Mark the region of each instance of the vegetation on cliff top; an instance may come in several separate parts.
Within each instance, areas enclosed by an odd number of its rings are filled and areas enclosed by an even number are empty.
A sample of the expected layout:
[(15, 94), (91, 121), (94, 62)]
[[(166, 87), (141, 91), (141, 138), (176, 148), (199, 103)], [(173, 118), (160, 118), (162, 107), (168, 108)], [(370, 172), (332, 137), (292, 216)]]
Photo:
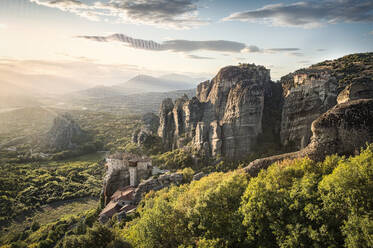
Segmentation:
[(347, 84), (363, 80), (365, 82), (373, 82), (373, 53), (355, 53), (357, 54), (352, 54), (333, 60), (327, 60), (313, 65), (308, 68), (301, 69), (289, 74), (282, 77), (281, 80), (285, 93), (291, 88), (295, 86), (294, 83), (293, 76), (297, 74), (306, 73), (313, 73), (319, 71), (329, 71), (332, 76), (334, 76), (340, 86), (346, 86)]

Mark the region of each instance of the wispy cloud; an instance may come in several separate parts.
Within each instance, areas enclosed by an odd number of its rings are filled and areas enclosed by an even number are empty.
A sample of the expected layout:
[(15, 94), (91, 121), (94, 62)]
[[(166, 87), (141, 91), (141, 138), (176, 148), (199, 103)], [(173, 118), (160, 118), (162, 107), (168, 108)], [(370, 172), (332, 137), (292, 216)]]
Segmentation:
[(269, 48), (271, 49), (266, 49), (266, 51), (273, 52), (291, 52), (301, 50), (298, 48)]
[(64, 11), (70, 12), (88, 19), (96, 21), (105, 19), (109, 19), (114, 22), (118, 22), (154, 25), (159, 27), (172, 28), (189, 28), (209, 23), (209, 21), (199, 18), (198, 13), (198, 0), (153, 0), (149, 1), (139, 0), (114, 0), (98, 1), (88, 4), (78, 0), (28, 0), (37, 4), (52, 8), (57, 8)]
[(276, 26), (291, 26), (309, 28), (313, 28), (328, 24), (346, 22), (373, 22), (373, 0), (316, 0), (307, 2), (305, 1), (288, 4), (280, 3), (276, 4), (266, 5), (261, 8), (234, 13), (222, 20), (228, 21), (237, 20), (239, 21), (258, 22), (267, 23)]
[(138, 49), (150, 50), (157, 51), (163, 51), (182, 52), (184, 53), (202, 50), (207, 51), (225, 52), (234, 53), (260, 53), (273, 52), (271, 53), (282, 52), (297, 51), (301, 49), (297, 48), (278, 48), (262, 49), (257, 46), (253, 45), (247, 45), (243, 43), (234, 41), (222, 40), (209, 40), (205, 41), (183, 40), (168, 40), (160, 43), (150, 40), (137, 39), (127, 36), (123, 34), (114, 34), (107, 36), (78, 36), (78, 38), (81, 38), (99, 42), (120, 42), (130, 47)]
[(189, 54), (190, 55), (186, 55), (186, 57), (191, 59), (206, 60), (210, 60), (215, 58), (209, 57), (201, 56)]
[(300, 57), (306, 56), (304, 55), (306, 54), (299, 52), (290, 52), (289, 54), (293, 56)]

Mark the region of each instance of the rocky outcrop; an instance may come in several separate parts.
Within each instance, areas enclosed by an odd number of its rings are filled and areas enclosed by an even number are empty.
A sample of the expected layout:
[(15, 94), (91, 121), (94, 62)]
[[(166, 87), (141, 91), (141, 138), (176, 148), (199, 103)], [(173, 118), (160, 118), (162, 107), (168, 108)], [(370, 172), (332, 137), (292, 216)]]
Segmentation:
[(164, 149), (169, 150), (173, 148), (173, 144), (175, 127), (174, 117), (172, 111), (174, 107), (174, 106), (173, 102), (171, 98), (167, 98), (162, 101), (160, 109), (159, 117), (160, 121), (160, 125), (158, 130), (158, 134), (162, 139), (164, 145)]
[(355, 82), (349, 85), (338, 95), (337, 100), (338, 103), (342, 103), (353, 100), (362, 99), (366, 99), (373, 98), (373, 79), (366, 79), (365, 81), (361, 82)]
[(73, 119), (71, 115), (66, 113), (56, 116), (54, 120), (51, 129), (47, 133), (45, 137), (45, 141), (48, 149), (55, 151), (61, 151), (70, 149), (74, 149), (80, 144), (88, 140), (88, 136)]
[(297, 152), (289, 153), (256, 160), (249, 164), (244, 170), (252, 176), (256, 176), (261, 169), (265, 169), (270, 165), (276, 162), (286, 159), (290, 159), (301, 158), (306, 156), (315, 161), (322, 161), (328, 155), (334, 154), (347, 155), (351, 155), (359, 152), (359, 149), (367, 143), (373, 142), (373, 99), (363, 99), (359, 100), (354, 100), (339, 104), (323, 114), (312, 123), (312, 134), (311, 143), (305, 148)]
[[(217, 75), (210, 81), (203, 82), (197, 88), (197, 96), (189, 100), (186, 96), (173, 102), (169, 99), (165, 99), (161, 106), (160, 113), (160, 126), (158, 133), (162, 139), (166, 149), (173, 149), (182, 147), (188, 144), (201, 153), (211, 156), (222, 156), (233, 159), (243, 157), (252, 151), (257, 142), (258, 136), (263, 133), (263, 116), (269, 117), (268, 113), (263, 112), (270, 109), (265, 106), (269, 102), (281, 107), (281, 97), (273, 97), (273, 93), (278, 86), (270, 80), (269, 70), (263, 67), (249, 64), (244, 64), (239, 66), (229, 66), (221, 69)], [(280, 120), (276, 120), (272, 125), (266, 123), (266, 131), (271, 132), (280, 131), (273, 126)], [(277, 108), (278, 113), (282, 108)], [(270, 111), (276, 111), (275, 107)]]
[(180, 148), (185, 146), (192, 147), (200, 153), (210, 156), (220, 156), (233, 159), (241, 158), (254, 151), (261, 152), (269, 149), (279, 151), (279, 146), (284, 150), (299, 150), (309, 145), (312, 137), (311, 125), (318, 117), (339, 103), (360, 99), (373, 97), (373, 53), (349, 55), (335, 60), (322, 62), (305, 69), (298, 70), (281, 78), (280, 83), (273, 83), (270, 79), (269, 70), (259, 66), (245, 64), (238, 66), (229, 66), (221, 69), (217, 75), (210, 81), (206, 81), (198, 85), (196, 97), (189, 99), (185, 97), (174, 102), (168, 98), (162, 103), (160, 113), (161, 124), (157, 134), (162, 138), (166, 150)]
[(170, 173), (161, 175), (157, 178), (150, 178), (140, 183), (136, 189), (135, 188), (134, 196), (134, 200), (135, 204), (138, 204), (141, 200), (143, 195), (151, 191), (151, 190), (156, 191), (161, 189), (167, 187), (171, 186), (172, 184), (176, 185), (180, 185), (182, 183), (183, 179), (183, 175), (179, 173)]
[(142, 116), (142, 121), (144, 125), (145, 128), (150, 130), (152, 133), (156, 133), (158, 131), (159, 125), (159, 117), (153, 113), (147, 113)]
[(284, 86), (284, 103), (282, 113), (281, 136), (281, 143), (286, 146), (291, 146), (297, 149), (303, 148), (309, 143), (311, 135), (312, 135), (310, 127), (313, 121), (323, 113), (332, 107), (337, 103), (336, 99), (338, 94), (338, 83), (335, 77), (333, 77), (330, 71), (326, 69), (311, 69), (299, 71), (293, 74), (293, 87), (288, 87), (288, 84), (281, 82)]
[[(373, 53), (349, 55), (336, 60), (326, 61), (312, 66), (306, 69), (302, 69), (281, 78), (281, 83), (283, 87), (284, 97), (284, 103), (282, 113), (281, 136), (281, 141), (282, 145), (291, 147), (295, 150), (303, 148), (309, 144), (311, 136), (311, 123), (321, 115), (337, 104), (337, 97), (339, 102), (356, 99), (366, 98), (368, 96), (372, 96), (373, 60)], [(349, 85), (351, 86), (345, 89)]]
[(143, 114), (142, 120), (143, 126), (139, 129), (134, 132), (132, 136), (132, 142), (138, 145), (139, 146), (146, 146), (151, 143), (153, 142), (154, 137), (156, 134), (159, 127), (159, 117), (156, 115), (152, 113), (148, 113), (144, 115)]

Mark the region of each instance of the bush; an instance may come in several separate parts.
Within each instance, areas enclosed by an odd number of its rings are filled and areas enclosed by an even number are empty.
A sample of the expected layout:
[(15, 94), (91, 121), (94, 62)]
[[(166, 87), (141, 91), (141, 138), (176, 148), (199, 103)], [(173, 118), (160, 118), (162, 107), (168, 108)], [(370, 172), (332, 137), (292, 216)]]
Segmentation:
[(250, 246), (267, 247), (275, 245), (279, 247), (343, 247), (372, 247), (372, 222), (369, 218), (373, 204), (372, 194), (373, 190), (373, 146), (370, 146), (359, 155), (348, 159), (335, 156), (328, 157), (323, 163), (316, 163), (308, 159), (304, 159), (296, 161), (286, 161), (278, 165), (273, 165), (266, 171), (262, 171), (257, 178), (251, 180), (245, 192), (241, 206), (241, 211), (244, 216), (244, 224), (247, 235), (247, 241)]
[(177, 149), (172, 151), (171, 151), (155, 156), (152, 157), (153, 161), (154, 164), (164, 169), (173, 170), (183, 169), (189, 167), (193, 167), (194, 164), (192, 156), (190, 153), (182, 149)]
[(182, 169), (184, 170), (179, 171), (183, 176), (183, 183), (190, 183), (192, 180), (195, 173), (194, 170), (189, 167), (187, 168)]
[(188, 185), (166, 189), (147, 195), (139, 208), (140, 217), (129, 223), (125, 233), (126, 240), (130, 241), (134, 247), (176, 247), (180, 245), (189, 246), (195, 245), (195, 240), (201, 240), (201, 245), (215, 242), (219, 239), (224, 240), (229, 247), (237, 246), (239, 241), (243, 239), (244, 232), (241, 227), (242, 216), (238, 211), (241, 196), (245, 190), (247, 183), (246, 176), (244, 173), (232, 172), (227, 174), (221, 173), (214, 173)]

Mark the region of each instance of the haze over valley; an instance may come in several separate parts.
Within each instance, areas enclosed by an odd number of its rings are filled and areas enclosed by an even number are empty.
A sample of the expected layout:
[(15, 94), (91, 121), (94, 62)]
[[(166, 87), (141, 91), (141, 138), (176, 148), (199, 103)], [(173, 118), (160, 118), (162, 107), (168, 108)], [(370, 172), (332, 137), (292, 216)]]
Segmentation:
[(0, 248), (157, 248), (324, 247), (373, 247), (373, 193), (373, 2), (369, 0), (266, 0), (260, 1), (226, 0), (0, 0)]

